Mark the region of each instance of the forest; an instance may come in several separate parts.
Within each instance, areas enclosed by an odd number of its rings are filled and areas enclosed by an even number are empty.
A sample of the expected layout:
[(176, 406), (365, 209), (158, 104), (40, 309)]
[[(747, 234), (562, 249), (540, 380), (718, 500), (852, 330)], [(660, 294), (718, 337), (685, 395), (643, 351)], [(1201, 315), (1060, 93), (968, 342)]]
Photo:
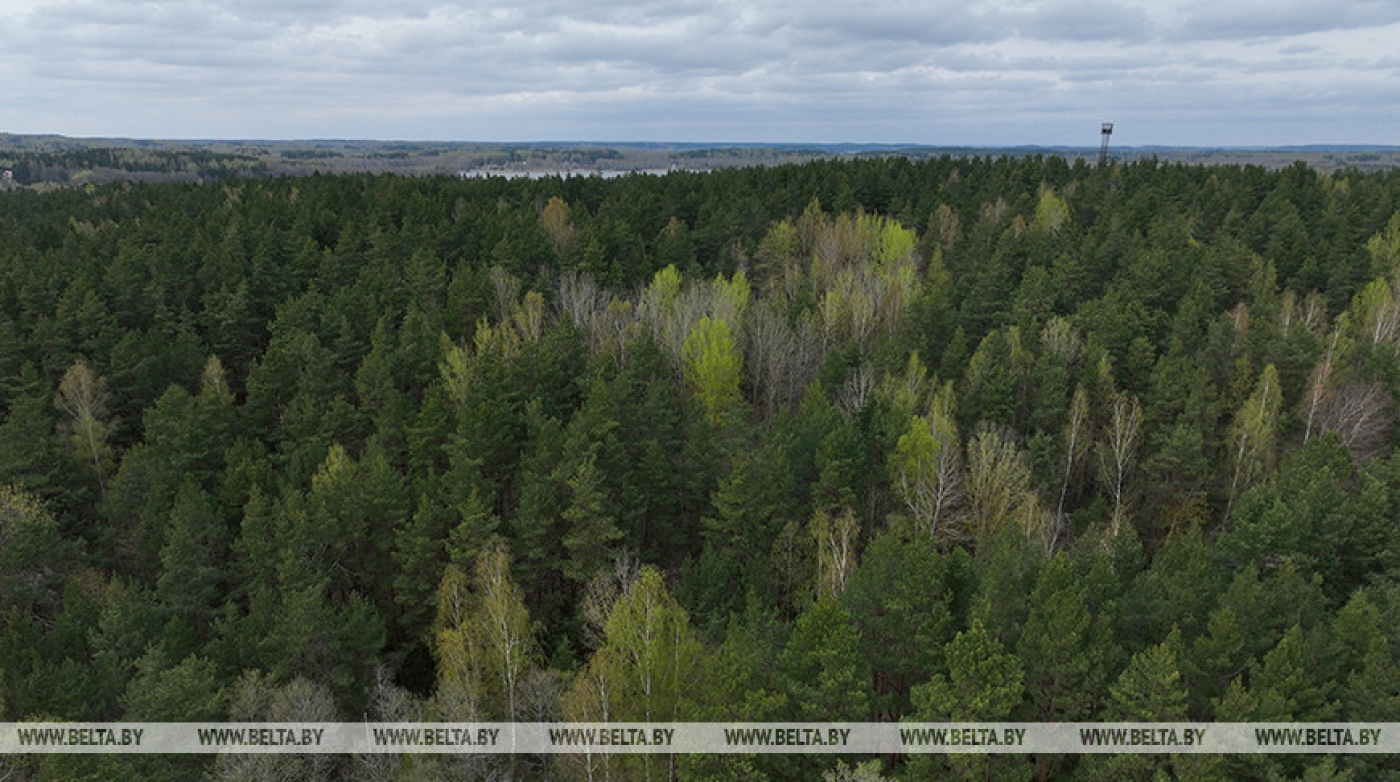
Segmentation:
[[(1101, 168), (1052, 156), (885, 158), (649, 175), (531, 179), (326, 175), (11, 190), (0, 194), (0, 721), (1177, 721), (1400, 722), (1400, 434), (1394, 426), (1400, 377), (1400, 172), (1123, 161)], [(1400, 777), (1400, 759), (1370, 755), (970, 755), (855, 758), (788, 755), (639, 757), (412, 755), (24, 755), (0, 759), (0, 778), (24, 780), (267, 779), (1129, 779), (1356, 780)]]

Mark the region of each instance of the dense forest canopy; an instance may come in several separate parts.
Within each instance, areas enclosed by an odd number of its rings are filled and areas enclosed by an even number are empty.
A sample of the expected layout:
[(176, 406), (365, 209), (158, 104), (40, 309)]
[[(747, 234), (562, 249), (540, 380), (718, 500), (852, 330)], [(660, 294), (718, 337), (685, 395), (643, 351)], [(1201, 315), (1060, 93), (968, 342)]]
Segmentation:
[[(0, 720), (711, 720), (1400, 721), (1400, 438), (1393, 425), (1400, 378), (1400, 173), (1129, 162), (1105, 167), (1036, 158), (886, 158), (650, 176), (519, 179), (356, 175), (0, 192)], [(726, 756), (658, 760), (512, 757), (55, 756), (6, 760), (23, 779), (430, 778), (452, 773), (547, 778), (809, 779), (836, 768), (836, 759)], [(1155, 774), (1279, 780), (1400, 771), (1384, 756), (885, 757), (863, 771), (892, 777), (1149, 779)]]

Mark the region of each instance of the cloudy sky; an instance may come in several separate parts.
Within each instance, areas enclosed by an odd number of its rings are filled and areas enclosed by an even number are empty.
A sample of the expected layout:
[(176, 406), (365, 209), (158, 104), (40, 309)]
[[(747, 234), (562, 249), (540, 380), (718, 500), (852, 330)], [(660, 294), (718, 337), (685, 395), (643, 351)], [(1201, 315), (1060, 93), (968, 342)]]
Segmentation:
[(1315, 143), (1400, 143), (1400, 0), (654, 0), (252, 0), (0, 0), (0, 132), (168, 138), (844, 142), (1000, 145), (1097, 145), (1100, 121), (1116, 122), (1115, 144), (1262, 146)]

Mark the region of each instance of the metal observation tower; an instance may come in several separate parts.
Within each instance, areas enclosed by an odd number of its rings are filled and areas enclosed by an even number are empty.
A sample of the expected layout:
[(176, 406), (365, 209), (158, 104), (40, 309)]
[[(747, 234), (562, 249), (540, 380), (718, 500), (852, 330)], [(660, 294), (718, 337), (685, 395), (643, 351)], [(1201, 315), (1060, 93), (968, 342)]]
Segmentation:
[(1101, 145), (1098, 160), (1098, 167), (1103, 168), (1107, 165), (1108, 159), (1108, 151), (1110, 139), (1114, 126), (1112, 122), (1103, 122), (1101, 132)]

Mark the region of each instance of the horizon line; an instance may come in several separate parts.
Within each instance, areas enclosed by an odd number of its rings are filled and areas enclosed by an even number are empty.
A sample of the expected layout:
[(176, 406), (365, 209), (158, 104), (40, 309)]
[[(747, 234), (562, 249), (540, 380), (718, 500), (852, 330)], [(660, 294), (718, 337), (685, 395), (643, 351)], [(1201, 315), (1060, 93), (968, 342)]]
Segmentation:
[[(550, 139), (518, 140), (343, 137), (289, 137), (285, 138), (231, 137), (150, 137), (117, 135), (107, 136), (74, 136), (57, 133), (19, 133), (0, 130), (0, 138), (21, 139), (52, 139), (84, 143), (114, 142), (176, 144), (249, 144), (272, 145), (299, 144), (390, 144), (516, 146), (579, 146), (637, 148), (657, 147), (714, 148), (831, 149), (835, 148), (957, 150), (1070, 150), (1098, 154), (1099, 144), (1045, 143), (1028, 142), (1004, 144), (856, 141), (736, 141)], [(1139, 144), (1114, 144), (1110, 149), (1118, 151), (1229, 151), (1358, 150), (1400, 150), (1400, 143), (1392, 144), (1346, 142), (1298, 142), (1278, 144), (1216, 144), (1212, 145), (1159, 143)]]

